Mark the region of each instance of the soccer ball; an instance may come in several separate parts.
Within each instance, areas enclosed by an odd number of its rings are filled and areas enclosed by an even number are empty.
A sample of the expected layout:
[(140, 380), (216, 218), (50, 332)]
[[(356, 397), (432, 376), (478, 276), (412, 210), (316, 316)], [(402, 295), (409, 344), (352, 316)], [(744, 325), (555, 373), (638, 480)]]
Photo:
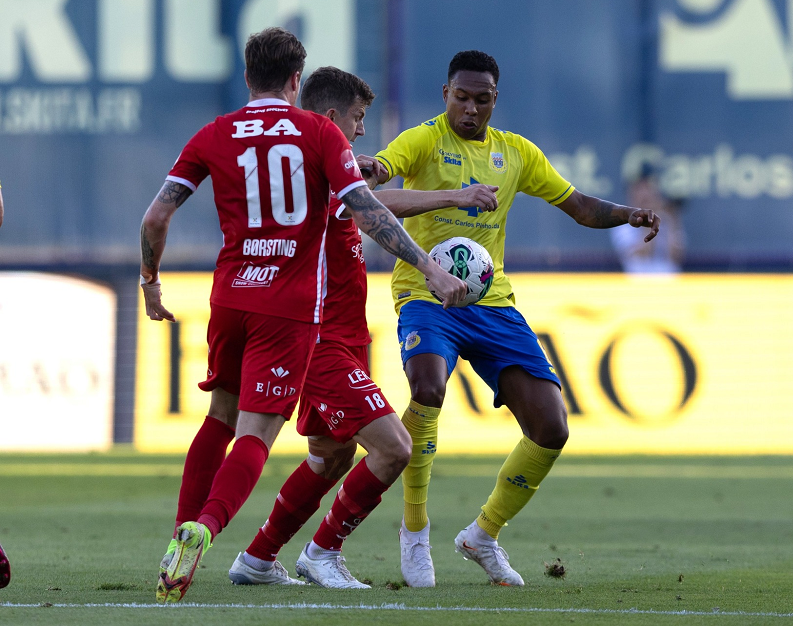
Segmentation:
[[(461, 307), (478, 302), (487, 294), (492, 284), (494, 275), (494, 264), (487, 250), (477, 242), (465, 237), (452, 237), (441, 242), (434, 246), (429, 254), (430, 258), (441, 266), (446, 271), (464, 281), (467, 287), (467, 294), (457, 306)], [(431, 287), (425, 276), (425, 281), (430, 292), (434, 296), (440, 300)]]

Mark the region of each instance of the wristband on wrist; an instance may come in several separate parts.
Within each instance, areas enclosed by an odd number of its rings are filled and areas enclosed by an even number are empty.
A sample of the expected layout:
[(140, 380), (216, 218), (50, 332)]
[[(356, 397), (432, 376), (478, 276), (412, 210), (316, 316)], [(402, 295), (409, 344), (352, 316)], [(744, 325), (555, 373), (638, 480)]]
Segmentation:
[(142, 275), (140, 275), (140, 284), (141, 286), (150, 285), (161, 285), (160, 280), (158, 275), (156, 279), (156, 280), (150, 283), (146, 281), (145, 277)]

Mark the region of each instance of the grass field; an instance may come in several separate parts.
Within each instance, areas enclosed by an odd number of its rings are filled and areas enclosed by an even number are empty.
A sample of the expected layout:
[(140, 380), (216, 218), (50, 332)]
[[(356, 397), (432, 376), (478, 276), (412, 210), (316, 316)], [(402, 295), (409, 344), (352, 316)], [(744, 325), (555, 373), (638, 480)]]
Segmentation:
[[(528, 584), (523, 588), (492, 587), (479, 567), (454, 553), (453, 540), (459, 529), (471, 521), (491, 489), (499, 458), (438, 456), (429, 498), (433, 549), (438, 585), (435, 589), (401, 588), (397, 531), (401, 513), (401, 486), (390, 490), (377, 510), (348, 541), (344, 551), (353, 574), (372, 580), (373, 590), (333, 591), (314, 587), (290, 588), (236, 587), (228, 582), (227, 571), (238, 551), (245, 548), (270, 509), (278, 487), (301, 459), (294, 457), (272, 457), (252, 497), (207, 554), (183, 605), (160, 607), (153, 603), (158, 562), (169, 540), (183, 458), (116, 453), (88, 455), (0, 455), (0, 540), (12, 561), (12, 583), (0, 593), (0, 624), (169, 624), (233, 625), (258, 624), (473, 624), (780, 624), (793, 622), (793, 458), (746, 457), (690, 458), (625, 457), (621, 458), (563, 457), (529, 506), (502, 534), (501, 543)], [(321, 510), (280, 554), (291, 574), (302, 545), (309, 540), (332, 498), (328, 495)], [(546, 577), (544, 563), (559, 559), (568, 571), (564, 579)]]

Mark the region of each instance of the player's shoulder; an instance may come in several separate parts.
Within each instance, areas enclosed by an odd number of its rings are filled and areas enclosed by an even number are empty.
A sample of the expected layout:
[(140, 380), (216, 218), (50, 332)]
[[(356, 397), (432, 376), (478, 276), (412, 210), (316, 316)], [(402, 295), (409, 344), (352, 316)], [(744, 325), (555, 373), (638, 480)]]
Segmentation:
[(503, 142), (522, 151), (530, 151), (539, 150), (539, 148), (530, 140), (522, 135), (511, 131), (505, 130), (490, 126), (488, 128), (488, 132), (493, 140)]
[(443, 114), (436, 116), (402, 132), (399, 138), (403, 140), (414, 142), (424, 141), (427, 142), (433, 142), (451, 130), (445, 112)]

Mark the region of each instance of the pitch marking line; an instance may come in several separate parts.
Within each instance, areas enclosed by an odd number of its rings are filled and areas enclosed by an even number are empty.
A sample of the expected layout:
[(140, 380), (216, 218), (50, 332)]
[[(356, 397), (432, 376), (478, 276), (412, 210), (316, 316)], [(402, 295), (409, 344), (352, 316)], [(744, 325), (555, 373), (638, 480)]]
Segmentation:
[(768, 617), (791, 618), (793, 613), (726, 611), (717, 610), (709, 611), (699, 611), (685, 610), (673, 611), (629, 609), (618, 610), (614, 609), (508, 607), (496, 608), (472, 607), (410, 606), (399, 603), (385, 603), (377, 605), (336, 605), (328, 603), (316, 603), (220, 604), (185, 603), (166, 605), (146, 603), (48, 603), (44, 604), (0, 603), (0, 608), (41, 608), (42, 606), (58, 608), (151, 608), (168, 610), (197, 608), (204, 609), (297, 609), (336, 610), (374, 610), (489, 613), (498, 612), (527, 613), (561, 613), (619, 615), (641, 614), (646, 615), (693, 616), (717, 615), (721, 616)]

